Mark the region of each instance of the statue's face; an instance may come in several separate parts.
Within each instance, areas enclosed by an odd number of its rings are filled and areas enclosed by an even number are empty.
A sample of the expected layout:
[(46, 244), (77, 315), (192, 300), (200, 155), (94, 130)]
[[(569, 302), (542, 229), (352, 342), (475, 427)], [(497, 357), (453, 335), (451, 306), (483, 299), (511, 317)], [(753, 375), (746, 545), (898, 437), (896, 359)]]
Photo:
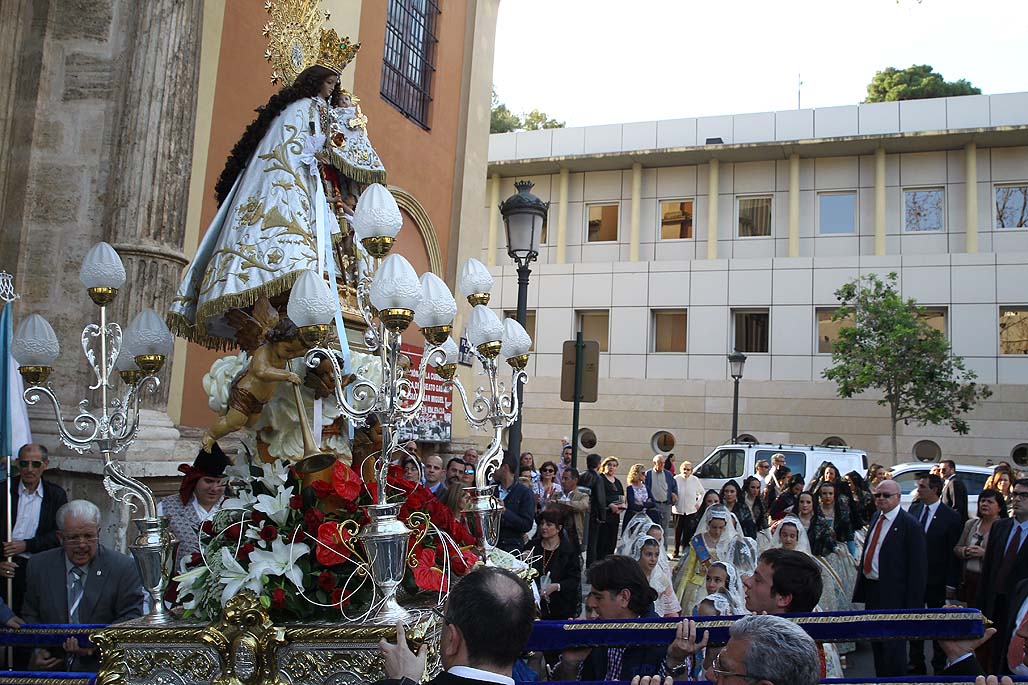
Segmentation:
[(334, 73), (326, 78), (323, 82), (319, 93), (322, 98), (328, 99), (337, 85), (340, 77)]

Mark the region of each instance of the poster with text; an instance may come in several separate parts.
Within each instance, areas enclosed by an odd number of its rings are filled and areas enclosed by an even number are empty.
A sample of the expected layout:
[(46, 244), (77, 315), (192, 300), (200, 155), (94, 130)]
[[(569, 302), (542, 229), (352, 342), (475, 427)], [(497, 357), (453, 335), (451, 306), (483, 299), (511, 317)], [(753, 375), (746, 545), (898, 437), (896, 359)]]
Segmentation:
[[(449, 442), (451, 435), (452, 401), (451, 392), (444, 389), (444, 380), (429, 365), (426, 369), (425, 388), (425, 397), (421, 410), (414, 420), (400, 430), (401, 441), (411, 440), (436, 443)], [(415, 388), (419, 386), (419, 370), (424, 348), (404, 342), (401, 346), (401, 352), (411, 359), (409, 377)]]

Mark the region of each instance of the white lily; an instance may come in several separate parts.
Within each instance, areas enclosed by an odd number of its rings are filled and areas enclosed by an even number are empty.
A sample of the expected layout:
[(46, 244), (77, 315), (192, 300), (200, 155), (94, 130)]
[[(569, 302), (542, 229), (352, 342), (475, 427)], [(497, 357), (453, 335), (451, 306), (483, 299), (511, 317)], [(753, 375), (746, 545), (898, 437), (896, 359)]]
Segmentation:
[(284, 485), (288, 477), (289, 468), (284, 461), (276, 460), (271, 463), (263, 463), (261, 467), (263, 475), (257, 479), (271, 492), (275, 492)]
[(266, 495), (262, 494), (257, 496), (257, 503), (253, 506), (256, 510), (264, 513), (278, 526), (284, 526), (290, 512), (289, 501), (293, 493), (293, 485), (279, 490), (278, 490), (275, 496)]
[(251, 508), (257, 502), (257, 498), (248, 490), (241, 489), (237, 491), (235, 496), (225, 500), (222, 505), (222, 510), (228, 511), (235, 510), (243, 510)]
[(177, 592), (180, 598), (188, 595), (192, 595), (191, 599), (183, 602), (183, 606), (186, 610), (196, 608), (198, 591), (202, 585), (201, 579), (209, 572), (207, 566), (200, 566), (192, 570), (181, 574), (173, 579), (179, 583)]
[(299, 558), (309, 553), (310, 549), (307, 544), (297, 542), (290, 544), (285, 543), (281, 538), (277, 538), (272, 543), (270, 551), (256, 550), (250, 553), (251, 572), (263, 575), (278, 576), (283, 576), (292, 581), (297, 588), (302, 590), (303, 575), (296, 563)]
[(259, 595), (263, 588), (264, 580), (258, 566), (253, 563), (251, 552), (251, 562), (249, 570), (243, 568), (236, 560), (228, 547), (221, 547), (221, 562), (223, 567), (218, 581), (226, 585), (222, 592), (221, 602), (222, 607), (243, 588), (252, 590), (255, 594)]

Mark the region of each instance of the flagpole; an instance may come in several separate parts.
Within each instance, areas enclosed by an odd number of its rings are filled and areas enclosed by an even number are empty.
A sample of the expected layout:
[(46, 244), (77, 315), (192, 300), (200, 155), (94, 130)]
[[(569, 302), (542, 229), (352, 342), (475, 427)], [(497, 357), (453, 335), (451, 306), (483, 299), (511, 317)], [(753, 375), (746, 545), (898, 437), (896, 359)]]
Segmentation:
[[(12, 495), (11, 491), (12, 475), (11, 460), (13, 448), (13, 443), (9, 437), (3, 441), (2, 457), (5, 463), (6, 476), (5, 480), (6, 524), (6, 535), (5, 540), (9, 542), (12, 538), (13, 524)], [(0, 299), (4, 302), (3, 307), (7, 308), (19, 297), (14, 288), (12, 275), (5, 271), (0, 271)], [(14, 612), (13, 583), (13, 574), (6, 579), (6, 594), (7, 600), (10, 604), (10, 610)], [(13, 650), (11, 646), (7, 646), (5, 650), (8, 669), (13, 670)], [(9, 360), (4, 357), (0, 362), (9, 368)], [(13, 557), (5, 557), (8, 562), (13, 561)], [(3, 392), (7, 393), (9, 388), (3, 387)], [(9, 448), (7, 442), (12, 442)], [(5, 353), (9, 353), (5, 346)]]

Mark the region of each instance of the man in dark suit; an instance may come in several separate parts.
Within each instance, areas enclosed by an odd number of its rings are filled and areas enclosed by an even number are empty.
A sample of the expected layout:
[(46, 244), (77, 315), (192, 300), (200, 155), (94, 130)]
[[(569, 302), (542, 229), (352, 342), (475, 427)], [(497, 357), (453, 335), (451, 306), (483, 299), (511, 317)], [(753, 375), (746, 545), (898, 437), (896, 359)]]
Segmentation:
[(959, 477), (956, 471), (955, 462), (951, 460), (945, 460), (940, 463), (940, 474), (944, 481), (942, 496), (943, 503), (957, 511), (961, 518), (962, 524), (969, 519), (968, 496), (966, 486)]
[[(961, 566), (953, 551), (963, 529), (963, 524), (958, 513), (940, 500), (944, 486), (941, 476), (926, 473), (917, 480), (917, 489), (919, 501), (911, 506), (910, 513), (925, 531), (927, 551), (927, 580), (923, 607), (938, 608), (943, 606), (947, 598), (953, 599), (960, 580)], [(910, 660), (909, 673), (917, 675), (927, 675), (923, 641), (913, 639), (910, 643)], [(938, 642), (933, 642), (932, 668), (937, 676), (946, 666), (946, 657)]]
[(1009, 646), (1010, 636), (1015, 627), (1007, 624), (1006, 608), (1010, 602), (1011, 591), (1022, 581), (1028, 578), (1028, 544), (1024, 544), (1028, 536), (1028, 479), (1017, 479), (1013, 485), (1014, 508), (1013, 517), (997, 519), (990, 530), (989, 539), (982, 562), (982, 571), (976, 604), (986, 617), (994, 621), (998, 632), (991, 651), (993, 663), (983, 665), (992, 672), (1000, 672)]
[[(22, 617), (28, 623), (111, 624), (142, 616), (143, 598), (141, 580), (135, 563), (132, 558), (99, 544), (100, 510), (88, 500), (74, 500), (61, 507), (57, 514), (58, 534), (62, 547), (35, 555), (30, 559), (27, 571), (28, 579)], [(81, 648), (75, 638), (70, 638), (63, 644), (63, 650), (37, 649), (31, 667), (36, 670), (96, 671), (100, 663), (95, 648)]]
[[(8, 604), (15, 612), (20, 612), (25, 591), (27, 562), (32, 555), (58, 547), (56, 513), (60, 507), (67, 502), (67, 495), (61, 487), (42, 477), (49, 464), (47, 448), (43, 445), (29, 443), (19, 449), (17, 462), (19, 475), (13, 478), (10, 487), (12, 519), (12, 539), (3, 544), (3, 555), (13, 561), (0, 563), (0, 573), (5, 577), (13, 576), (12, 591), (13, 597), (4, 597)], [(0, 509), (0, 519), (6, 531), (6, 508)]]
[(494, 478), (499, 485), (499, 497), (503, 500), (504, 510), (501, 519), (497, 547), (508, 552), (522, 551), (524, 547), (524, 535), (533, 527), (535, 512), (535, 499), (532, 491), (517, 480), (518, 458), (512, 453), (505, 451), (501, 466), (494, 472)]
[[(868, 610), (912, 608), (922, 607), (927, 580), (926, 541), (924, 531), (916, 519), (900, 507), (900, 487), (895, 481), (887, 480), (878, 484), (875, 494), (876, 512), (871, 521), (869, 534), (862, 555), (854, 595), (854, 602), (863, 602)], [(872, 642), (876, 675), (880, 677), (898, 677), (906, 674), (907, 645), (900, 641)]]
[[(515, 662), (522, 652), (531, 634), (536, 609), (532, 593), (527, 584), (508, 570), (486, 565), (468, 573), (453, 586), (446, 600), (443, 612), (444, 623), (440, 640), (440, 656), (444, 671), (423, 685), (480, 685), (513, 684), (512, 673)], [(427, 657), (427, 648), (423, 645), (416, 655), (408, 648), (401, 621), (397, 626), (397, 643), (392, 644), (382, 640), (378, 645), (384, 656), (386, 679), (378, 682), (384, 685), (416, 685), (423, 679)]]
[(590, 510), (589, 521), (587, 525), (586, 553), (586, 567), (590, 566), (595, 561), (599, 529), (604, 522), (607, 512), (606, 494), (598, 472), (602, 457), (598, 454), (592, 453), (587, 456), (586, 463), (587, 469), (581, 474), (580, 485), (590, 490)]

